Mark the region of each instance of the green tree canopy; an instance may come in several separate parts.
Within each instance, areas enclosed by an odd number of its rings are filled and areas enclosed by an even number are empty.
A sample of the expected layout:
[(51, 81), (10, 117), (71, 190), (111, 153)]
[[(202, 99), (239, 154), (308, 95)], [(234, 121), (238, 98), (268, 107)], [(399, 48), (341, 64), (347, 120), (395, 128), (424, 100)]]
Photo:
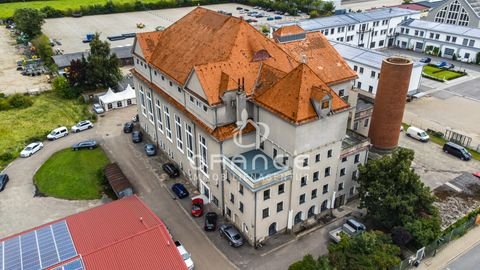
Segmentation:
[(391, 156), (385, 156), (380, 159), (370, 161), (366, 164), (359, 167), (360, 175), (358, 180), (359, 186), (359, 195), (361, 202), (360, 206), (367, 209), (367, 215), (385, 228), (390, 230), (394, 227), (398, 226), (406, 228), (412, 235), (417, 244), (425, 245), (434, 240), (440, 234), (440, 222), (438, 211), (433, 205), (435, 198), (431, 193), (429, 188), (420, 181), (420, 177), (410, 168), (414, 157), (414, 151), (407, 149), (399, 148), (393, 152)]
[(400, 248), (393, 244), (390, 237), (378, 231), (372, 231), (363, 233), (352, 238), (342, 237), (341, 242), (332, 244), (328, 247), (329, 253), (329, 260), (332, 266), (337, 269), (360, 270), (388, 270), (400, 263), (399, 254), (400, 256)]
[(101, 87), (110, 87), (115, 88), (118, 82), (121, 80), (122, 76), (121, 72), (119, 68), (119, 61), (116, 55), (111, 53), (110, 48), (110, 44), (105, 41), (101, 41), (99, 38), (98, 32), (90, 43), (90, 54), (87, 59), (86, 79), (88, 85), (94, 88)]
[(316, 260), (314, 259), (312, 255), (305, 255), (302, 260), (294, 263), (289, 267), (289, 270), (333, 270), (336, 268), (334, 268), (330, 265), (328, 257), (320, 257)]
[(51, 58), (53, 54), (52, 47), (50, 44), (50, 41), (46, 35), (41, 34), (31, 41), (34, 47), (35, 47), (36, 53), (44, 62), (48, 64), (52, 63), (52, 58)]
[(16, 24), (16, 28), (22, 32), (26, 33), (30, 37), (28, 38), (33, 38), (41, 33), (41, 28), (44, 22), (45, 15), (36, 9), (28, 8), (24, 8), (20, 9), (16, 9), (13, 18)]

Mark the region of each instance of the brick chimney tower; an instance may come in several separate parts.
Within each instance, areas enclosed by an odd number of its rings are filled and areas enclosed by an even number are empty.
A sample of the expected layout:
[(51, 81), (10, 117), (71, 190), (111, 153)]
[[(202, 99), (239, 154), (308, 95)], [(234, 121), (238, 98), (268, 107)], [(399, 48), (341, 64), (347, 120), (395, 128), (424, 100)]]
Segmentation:
[(389, 57), (383, 60), (378, 86), (373, 109), (371, 124), (369, 130), (369, 137), (373, 146), (373, 152), (389, 152), (397, 147), (400, 134), (400, 129), (403, 117), (410, 78), (413, 66), (413, 62), (409, 59), (393, 56), (395, 57)]

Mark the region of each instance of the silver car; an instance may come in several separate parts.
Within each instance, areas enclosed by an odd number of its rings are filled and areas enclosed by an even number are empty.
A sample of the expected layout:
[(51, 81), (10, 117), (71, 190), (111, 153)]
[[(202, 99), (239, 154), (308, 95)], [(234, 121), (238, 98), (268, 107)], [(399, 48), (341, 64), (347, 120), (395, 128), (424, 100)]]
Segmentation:
[(236, 247), (242, 246), (244, 242), (243, 238), (237, 229), (232, 225), (222, 225), (219, 230), (221, 237), (225, 236), (229, 242), (230, 247), (231, 246)]
[(104, 108), (99, 104), (98, 103), (94, 103), (92, 107), (93, 111), (98, 114), (100, 114), (104, 113)]
[(28, 145), (21, 151), (20, 156), (23, 157), (29, 157), (36, 153), (38, 151), (42, 149), (43, 147), (43, 143), (39, 142), (34, 142)]

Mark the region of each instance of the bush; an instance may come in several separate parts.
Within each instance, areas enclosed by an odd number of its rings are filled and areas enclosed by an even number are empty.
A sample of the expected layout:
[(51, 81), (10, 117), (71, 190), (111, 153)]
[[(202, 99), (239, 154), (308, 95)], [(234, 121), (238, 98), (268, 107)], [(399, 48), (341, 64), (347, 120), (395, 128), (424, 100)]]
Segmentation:
[(57, 94), (58, 95), (63, 98), (70, 99), (77, 98), (79, 95), (80, 91), (75, 87), (71, 87), (68, 81), (65, 77), (61, 76), (57, 76), (53, 81), (52, 83), (52, 87), (53, 89)]
[(14, 159), (14, 154), (13, 156), (12, 152), (5, 152), (1, 154), (0, 155), (0, 161), (7, 162)]
[(40, 9), (40, 10), (46, 17), (47, 18), (55, 18), (64, 17), (64, 15), (62, 11), (60, 10), (58, 10), (49, 6), (47, 6)]
[(12, 108), (26, 108), (30, 107), (33, 103), (33, 101), (31, 98), (31, 97), (19, 94), (16, 94), (12, 95), (7, 98), (9, 107)]

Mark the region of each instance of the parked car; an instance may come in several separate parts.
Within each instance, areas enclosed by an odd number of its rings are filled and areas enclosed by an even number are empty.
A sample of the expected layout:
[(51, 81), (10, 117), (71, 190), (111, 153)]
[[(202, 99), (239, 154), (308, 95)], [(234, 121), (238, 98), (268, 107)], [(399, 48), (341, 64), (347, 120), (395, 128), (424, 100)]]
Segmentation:
[(214, 212), (207, 212), (205, 216), (204, 229), (206, 231), (212, 231), (216, 230), (218, 215)]
[(421, 58), (419, 61), (423, 63), (430, 63), (431, 62), (431, 58), (429, 57), (423, 57), (425, 58)]
[(177, 196), (178, 197), (181, 199), (185, 198), (189, 196), (189, 192), (186, 189), (183, 184), (177, 183), (173, 185), (171, 189)]
[(93, 111), (98, 114), (101, 114), (105, 112), (103, 107), (99, 104), (98, 103), (94, 103), (92, 107)]
[(236, 7), (236, 10), (242, 10), (244, 8), (240, 7)]
[(221, 225), (219, 229), (221, 237), (225, 237), (228, 241), (230, 246), (237, 247), (238, 247), (244, 244), (243, 238), (237, 229), (232, 225)]
[(271, 21), (274, 20), (274, 17), (267, 17), (267, 21)]
[(29, 157), (31, 156), (43, 148), (43, 143), (39, 142), (34, 142), (28, 145), (21, 151), (20, 156), (23, 157)]
[(93, 149), (97, 147), (97, 142), (94, 140), (87, 140), (85, 141), (84, 141), (77, 143), (72, 146), (72, 149), (75, 151), (82, 149)]
[(196, 198), (192, 200), (192, 205), (191, 212), (192, 216), (197, 217), (198, 217), (202, 216), (203, 212), (203, 205), (204, 207), (203, 199), (199, 198)]
[(123, 129), (124, 133), (129, 133), (133, 132), (134, 127), (134, 123), (132, 122), (126, 122), (124, 125)]
[(178, 251), (182, 257), (188, 269), (189, 270), (193, 270), (194, 268), (194, 264), (192, 259), (191, 258), (191, 254), (187, 252), (187, 251), (184, 247), (179, 241), (175, 241), (175, 245), (176, 245)]
[(57, 139), (68, 135), (68, 130), (67, 128), (63, 126), (64, 127), (55, 128), (51, 133), (47, 135), (47, 139), (50, 140), (55, 140)]
[(132, 140), (135, 144), (136, 143), (142, 142), (143, 138), (143, 135), (141, 131), (133, 131), (132, 134)]
[(171, 163), (167, 163), (162, 165), (163, 170), (170, 176), (168, 177), (174, 178), (179, 176), (179, 172), (175, 165)]
[(469, 160), (473, 157), (472, 156), (464, 147), (459, 145), (452, 142), (446, 142), (443, 147), (443, 151), (459, 158), (462, 160), (468, 161)]
[(274, 19), (276, 20), (280, 20), (284, 17), (280, 16), (274, 16)]
[(85, 120), (78, 122), (76, 125), (71, 128), (72, 132), (76, 133), (82, 131), (92, 128), (93, 128), (94, 125), (88, 120)]
[(419, 128), (412, 126), (411, 126), (407, 129), (406, 134), (407, 136), (423, 142), (427, 142), (429, 139), (429, 135), (423, 130)]
[(148, 156), (152, 156), (156, 155), (156, 148), (154, 144), (145, 144), (144, 148), (147, 155)]
[(337, 243), (341, 241), (341, 235), (343, 234), (347, 236), (347, 237), (351, 237), (362, 233), (366, 230), (366, 228), (363, 224), (352, 218), (349, 218), (342, 226), (335, 229), (329, 232), (330, 237), (333, 241)]
[(0, 191), (3, 191), (5, 189), (6, 185), (9, 180), (9, 176), (6, 174), (0, 174)]
[(473, 175), (479, 178), (480, 178), (480, 171), (478, 172), (473, 173)]

